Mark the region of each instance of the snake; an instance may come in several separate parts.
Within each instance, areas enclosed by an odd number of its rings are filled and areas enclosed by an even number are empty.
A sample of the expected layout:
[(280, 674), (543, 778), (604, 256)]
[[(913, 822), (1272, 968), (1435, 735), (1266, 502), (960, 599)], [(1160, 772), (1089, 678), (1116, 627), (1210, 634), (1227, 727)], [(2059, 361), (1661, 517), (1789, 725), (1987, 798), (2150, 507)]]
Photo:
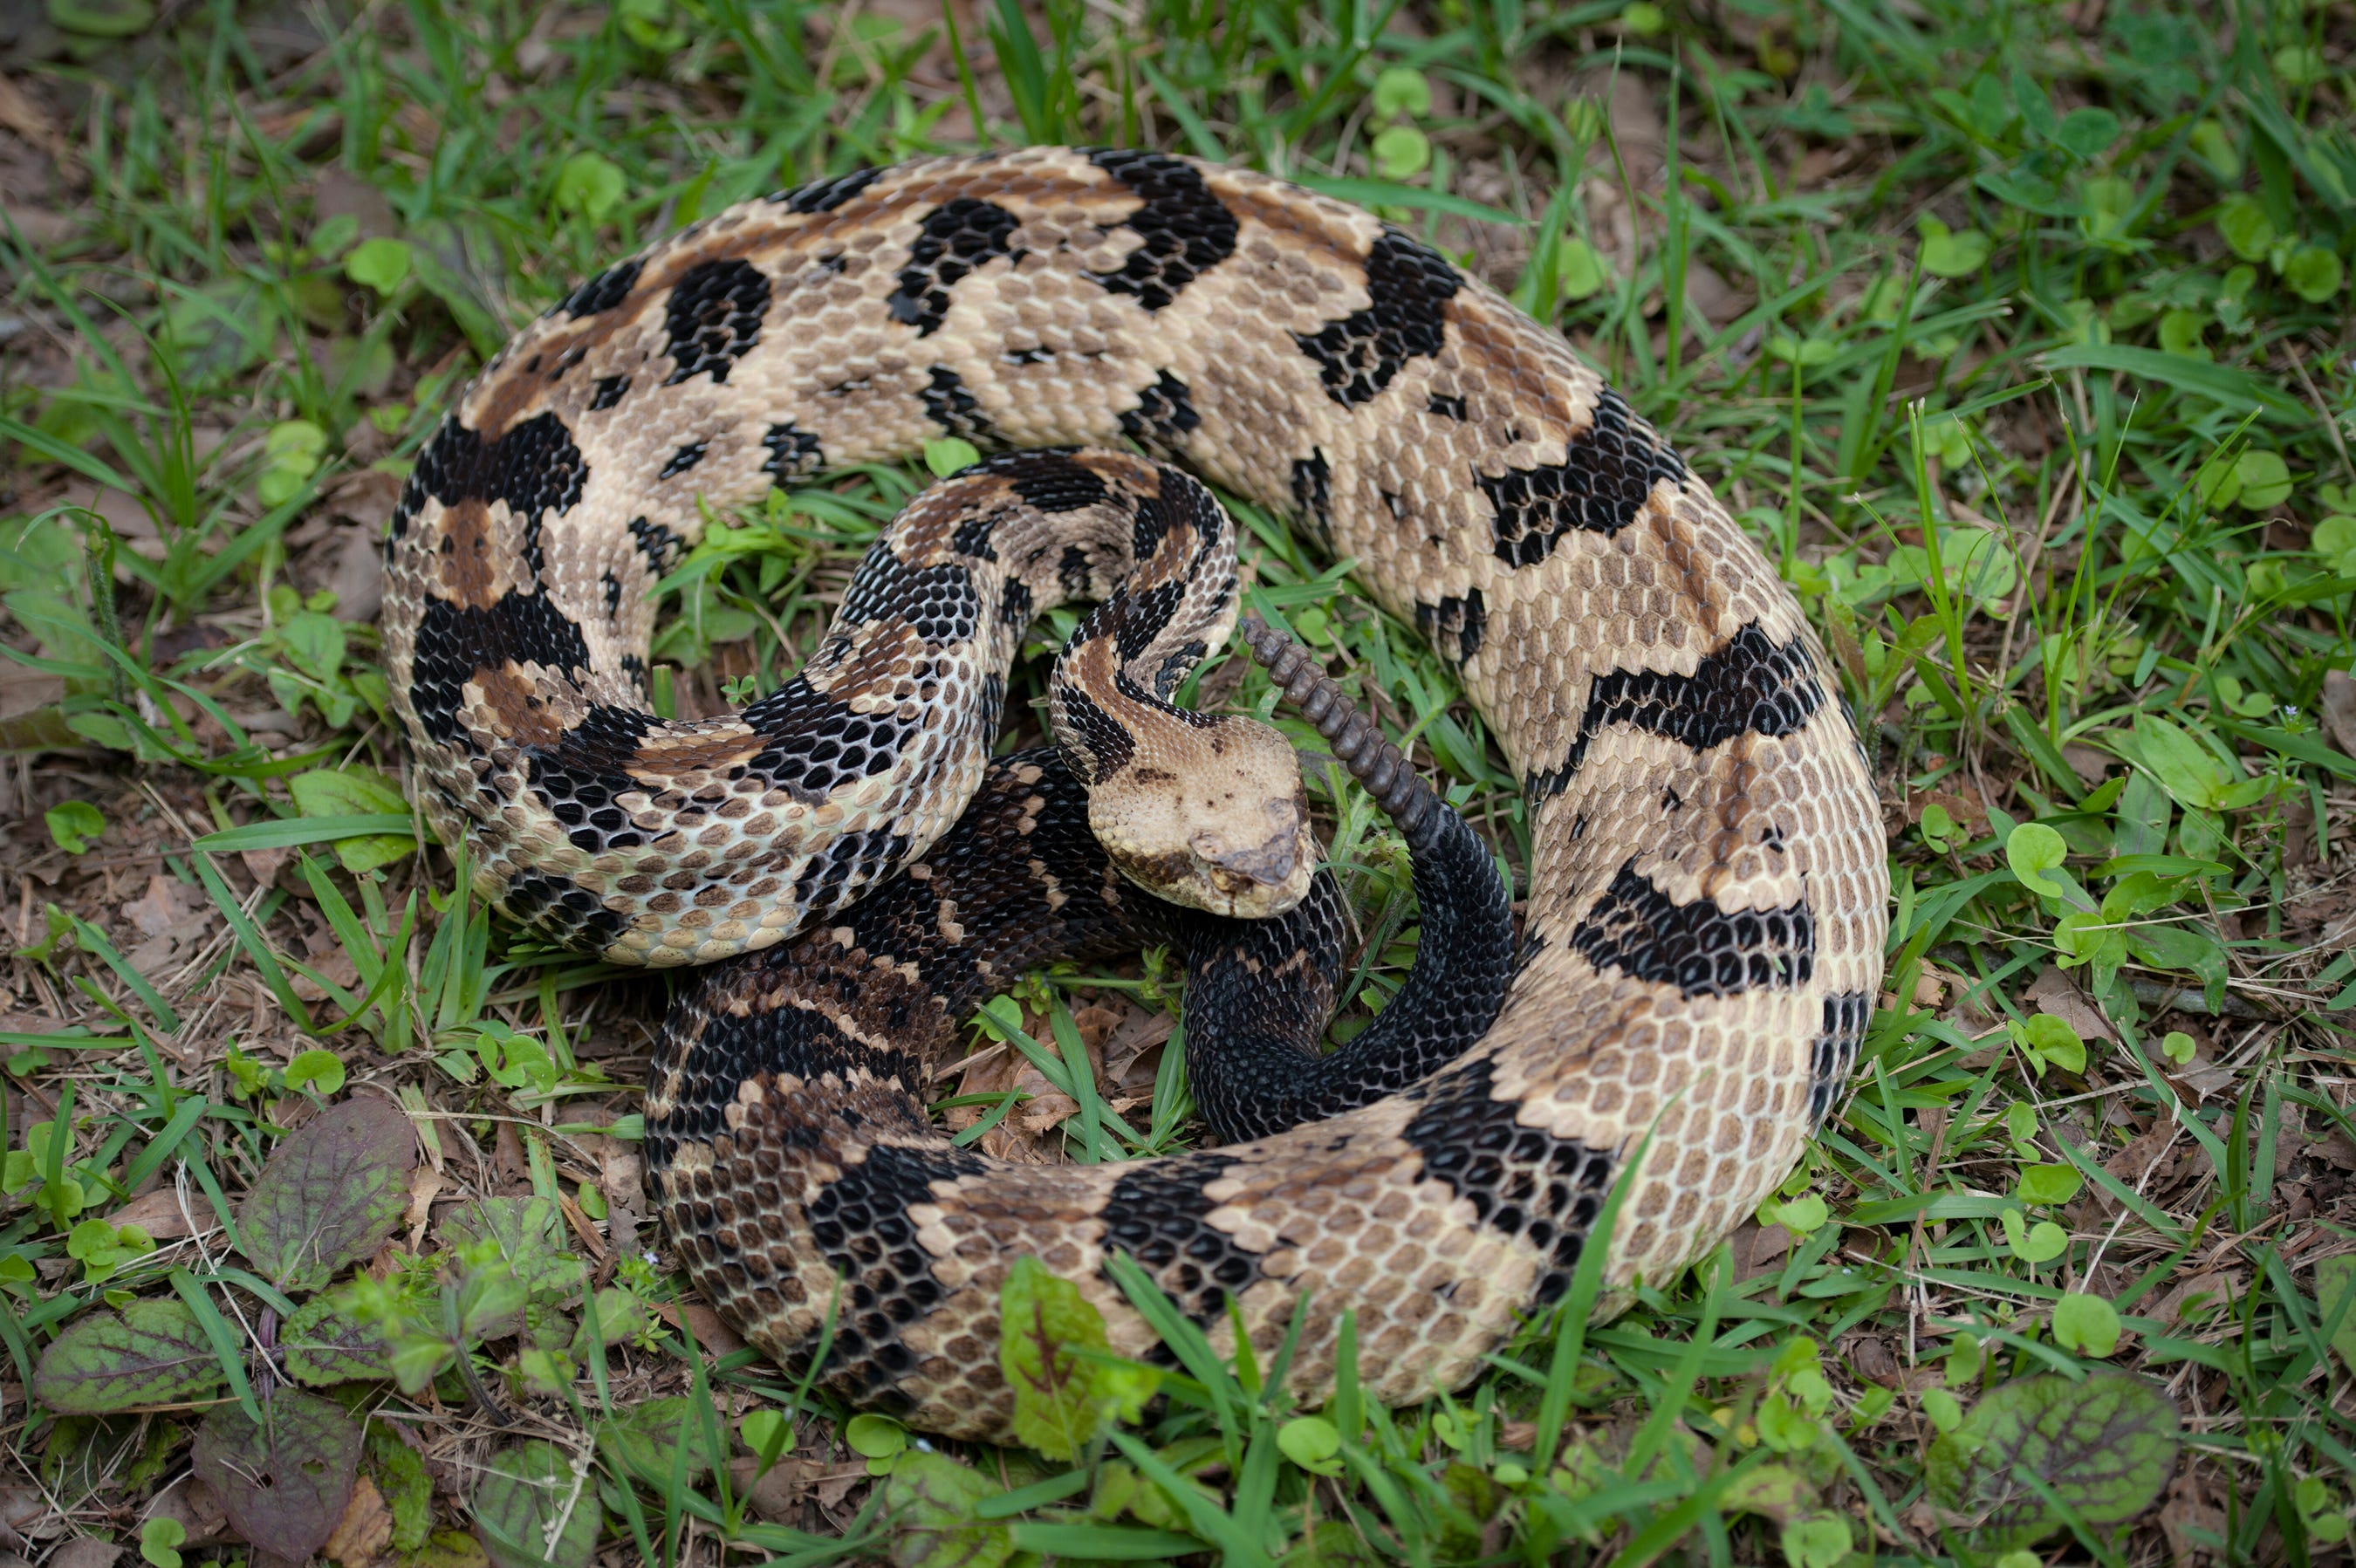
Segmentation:
[[(1098, 1311), (1112, 1352), (1162, 1355), (1146, 1289), (1194, 1321), (1217, 1354), (1251, 1353), (1306, 1402), (1327, 1394), (1345, 1352), (1366, 1396), (1402, 1405), (1469, 1382), (1522, 1327), (1564, 1301), (1610, 1193), (1597, 1318), (1708, 1254), (1782, 1182), (1842, 1093), (1874, 1012), (1890, 915), (1884, 843), (1869, 762), (1821, 643), (1776, 570), (1684, 459), (1564, 339), (1406, 228), (1269, 175), (1150, 150), (1042, 147), (858, 169), (703, 218), (584, 283), (500, 349), (419, 450), (390, 525), (382, 647), (420, 808), (480, 896), (535, 939), (628, 966), (700, 965), (661, 1032), (646, 1105), (649, 1178), (686, 1271), (756, 1346), (862, 1403), (948, 1436), (1004, 1440), (1017, 1404), (999, 1361), (1001, 1295), (1017, 1259), (1034, 1258)], [(1233, 637), (1237, 539), (1210, 487), (1282, 520), (1349, 571), (1355, 593), (1429, 641), (1519, 781), (1528, 851), (1500, 963), (1494, 867), (1295, 649), (1255, 650), (1358, 760), (1415, 851), (1419, 900), (1463, 914), (1462, 942), (1426, 940), (1380, 1051), (1313, 1049), (1347, 916), (1318, 867), (1291, 745), (1248, 715), (1201, 716), (1172, 704), (1190, 669)], [(961, 1013), (1033, 964), (1119, 940), (1174, 940), (1187, 955), (1188, 1072), (1206, 1074), (1214, 1144), (1132, 1160), (1019, 1165), (964, 1146), (926, 1108)], [(667, 721), (648, 695), (656, 592), (723, 507), (852, 466), (910, 460), (950, 436), (994, 456), (919, 497), (861, 562), (805, 671), (734, 713)], [(1049, 681), (1047, 750), (991, 756), (1020, 628), (1051, 601), (1098, 600)]]

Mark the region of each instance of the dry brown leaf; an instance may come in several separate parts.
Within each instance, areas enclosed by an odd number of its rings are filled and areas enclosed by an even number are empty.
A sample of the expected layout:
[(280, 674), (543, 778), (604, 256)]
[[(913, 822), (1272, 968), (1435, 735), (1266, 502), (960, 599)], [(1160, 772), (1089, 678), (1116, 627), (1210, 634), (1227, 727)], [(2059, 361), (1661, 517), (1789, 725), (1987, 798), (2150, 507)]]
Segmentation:
[(393, 1522), (384, 1500), (371, 1479), (363, 1475), (358, 1481), (340, 1521), (321, 1550), (325, 1556), (349, 1568), (362, 1568), (391, 1545)]
[(62, 162), (69, 156), (70, 149), (61, 127), (16, 81), (0, 75), (0, 124)]
[(2344, 671), (2333, 670), (2326, 673), (2322, 686), (2321, 702), (2325, 722), (2336, 746), (2345, 754), (2356, 757), (2356, 680)]
[(757, 1461), (750, 1456), (739, 1456), (730, 1462), (732, 1483), (736, 1496), (746, 1498), (755, 1515), (774, 1523), (798, 1524), (802, 1502), (824, 1467), (820, 1459), (787, 1454), (756, 1480)]
[(2035, 1004), (2042, 1012), (2060, 1018), (2078, 1033), (2082, 1039), (2100, 1039), (2116, 1043), (2118, 1036), (2111, 1024), (2061, 970), (2048, 966), (2027, 991), (2025, 999)]
[(106, 1218), (118, 1226), (135, 1225), (156, 1241), (185, 1238), (192, 1233), (189, 1219), (192, 1214), (208, 1234), (219, 1227), (211, 1217), (209, 1200), (198, 1197), (184, 1208), (179, 1193), (172, 1186), (161, 1186), (137, 1197)]
[(708, 1305), (695, 1301), (679, 1305), (663, 1304), (657, 1306), (656, 1313), (675, 1328), (680, 1326), (682, 1316), (693, 1334), (701, 1353), (709, 1358), (723, 1356), (745, 1348), (745, 1341)]
[(173, 929), (207, 906), (202, 895), (172, 876), (160, 874), (151, 875), (145, 896), (122, 905), (119, 912), (142, 934), (153, 938)]

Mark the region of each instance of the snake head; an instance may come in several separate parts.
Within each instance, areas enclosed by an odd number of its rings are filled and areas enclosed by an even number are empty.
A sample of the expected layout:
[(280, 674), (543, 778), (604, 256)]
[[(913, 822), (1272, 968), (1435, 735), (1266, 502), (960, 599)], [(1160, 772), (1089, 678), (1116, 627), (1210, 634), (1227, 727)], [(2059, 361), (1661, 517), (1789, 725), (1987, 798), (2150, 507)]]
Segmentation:
[(1132, 882), (1169, 902), (1235, 918), (1258, 918), (1285, 913), (1306, 897), (1318, 858), (1296, 754), (1282, 734), (1256, 720), (1227, 716), (1206, 724), (1157, 732), (1154, 742), (1090, 789), (1089, 826), (1115, 865)]

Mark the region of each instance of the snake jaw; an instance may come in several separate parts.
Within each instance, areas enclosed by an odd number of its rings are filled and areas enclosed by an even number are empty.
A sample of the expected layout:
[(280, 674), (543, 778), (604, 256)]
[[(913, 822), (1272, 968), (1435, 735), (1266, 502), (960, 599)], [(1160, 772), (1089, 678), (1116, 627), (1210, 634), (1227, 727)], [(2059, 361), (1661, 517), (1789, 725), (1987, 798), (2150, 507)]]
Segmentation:
[(1215, 896), (1198, 905), (1213, 912), (1243, 918), (1269, 918), (1290, 910), (1306, 896), (1316, 862), (1316, 848), (1305, 813), (1296, 800), (1272, 800), (1266, 803), (1267, 815), (1278, 824), (1275, 832), (1258, 845), (1232, 850), (1222, 834), (1210, 829), (1196, 832), (1190, 841), (1197, 866), (1195, 886)]

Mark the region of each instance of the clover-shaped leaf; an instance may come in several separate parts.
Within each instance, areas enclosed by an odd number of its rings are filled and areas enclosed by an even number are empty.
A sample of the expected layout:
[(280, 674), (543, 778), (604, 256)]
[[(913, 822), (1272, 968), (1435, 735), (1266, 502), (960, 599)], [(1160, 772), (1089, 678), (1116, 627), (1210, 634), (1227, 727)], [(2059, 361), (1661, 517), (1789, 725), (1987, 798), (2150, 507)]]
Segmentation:
[(2013, 828), (2004, 845), (2008, 864), (2015, 877), (2031, 891), (2043, 896), (2060, 897), (2066, 895), (2066, 885), (2045, 874), (2062, 865), (2067, 857), (2067, 843), (2055, 829), (2039, 822), (2023, 822)]
[(2053, 1308), (2052, 1329), (2055, 1342), (2072, 1352), (2100, 1358), (2111, 1355), (2116, 1348), (2122, 1329), (2116, 1309), (2105, 1299), (2079, 1291), (2063, 1296)]

